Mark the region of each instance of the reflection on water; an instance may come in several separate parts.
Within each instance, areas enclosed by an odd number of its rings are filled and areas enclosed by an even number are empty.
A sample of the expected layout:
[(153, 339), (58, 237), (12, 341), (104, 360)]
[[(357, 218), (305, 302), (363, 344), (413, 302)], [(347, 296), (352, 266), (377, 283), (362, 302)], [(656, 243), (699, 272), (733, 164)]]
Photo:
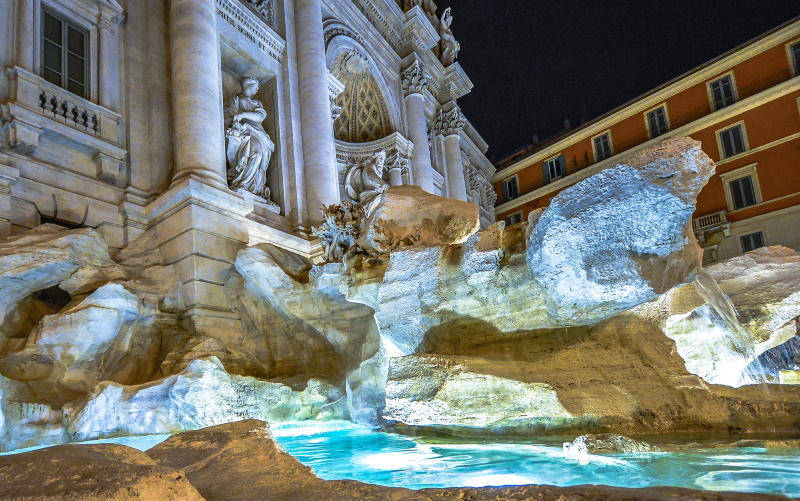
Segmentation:
[(274, 427), (276, 438), (285, 449), (325, 479), (351, 479), (381, 485), (413, 488), (542, 484), (565, 486), (585, 484), (601, 484), (625, 487), (672, 486), (709, 490), (772, 493), (800, 497), (800, 449), (720, 448), (673, 452), (590, 455), (588, 463), (583, 465), (576, 459), (566, 457), (559, 442), (544, 444), (486, 442), (479, 440), (451, 443), (377, 432), (371, 429), (349, 426), (342, 428), (335, 424), (328, 432), (317, 424), (307, 436), (296, 425), (284, 431), (280, 424)]

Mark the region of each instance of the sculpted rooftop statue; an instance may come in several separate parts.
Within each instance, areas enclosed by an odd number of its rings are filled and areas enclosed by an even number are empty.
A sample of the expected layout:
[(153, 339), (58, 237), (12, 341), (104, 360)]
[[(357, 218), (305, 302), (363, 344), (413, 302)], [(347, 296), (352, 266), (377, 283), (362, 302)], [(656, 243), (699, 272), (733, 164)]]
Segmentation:
[(266, 119), (267, 114), (261, 102), (253, 96), (259, 91), (259, 82), (255, 78), (246, 77), (241, 80), (242, 92), (235, 95), (225, 109), (225, 118), (227, 145), (226, 154), (228, 165), (227, 178), (231, 190), (244, 190), (270, 203), (270, 190), (266, 183), (268, 166), (275, 146), (261, 123)]
[(443, 65), (448, 66), (454, 63), (460, 50), (460, 45), (455, 39), (450, 27), (453, 19), (450, 6), (444, 12), (441, 18), (440, 28), (441, 48), (440, 58)]
[(386, 152), (381, 151), (363, 163), (352, 165), (348, 170), (345, 177), (345, 187), (348, 195), (354, 200), (364, 206), (367, 216), (371, 215), (380, 203), (381, 197), (390, 186), (383, 178), (383, 173), (386, 167)]

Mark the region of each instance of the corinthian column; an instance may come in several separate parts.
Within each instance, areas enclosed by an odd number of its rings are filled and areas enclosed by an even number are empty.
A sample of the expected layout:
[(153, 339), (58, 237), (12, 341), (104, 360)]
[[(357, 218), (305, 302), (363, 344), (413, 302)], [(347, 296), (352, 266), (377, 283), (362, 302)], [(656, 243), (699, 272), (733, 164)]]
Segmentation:
[(323, 221), (319, 206), (340, 203), (338, 174), (336, 169), (335, 148), (329, 91), (322, 19), (321, 0), (296, 0), (295, 5), (295, 18), (302, 140), (303, 148), (305, 186), (308, 216), (308, 223), (316, 225)]
[(215, 184), (226, 186), (225, 173), (224, 146), (220, 65), (220, 48), (216, 23), (215, 0), (170, 0), (169, 24), (175, 151), (175, 170), (173, 184), (191, 174), (202, 177)]
[(429, 193), (434, 193), (434, 179), (430, 148), (428, 142), (428, 134), (424, 100), (424, 92), (430, 84), (427, 77), (417, 60), (414, 63), (401, 73), (403, 88), (405, 96), (406, 115), (408, 120), (408, 128), (410, 139), (413, 145), (411, 164), (414, 183)]
[(460, 133), (463, 131), (465, 123), (460, 108), (454, 105), (449, 111), (440, 110), (436, 123), (438, 132), (444, 136), (445, 157), (447, 172), (448, 192), (449, 198), (467, 201), (467, 191), (464, 173), (464, 167), (461, 155), (461, 142)]

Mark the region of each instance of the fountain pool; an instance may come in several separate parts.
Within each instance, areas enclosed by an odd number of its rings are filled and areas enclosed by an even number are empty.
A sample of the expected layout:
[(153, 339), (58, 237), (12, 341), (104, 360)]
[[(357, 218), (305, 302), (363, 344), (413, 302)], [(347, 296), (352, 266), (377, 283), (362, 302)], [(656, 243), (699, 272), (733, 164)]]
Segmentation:
[[(448, 440), (402, 436), (344, 422), (306, 423), (275, 424), (272, 428), (276, 439), (287, 451), (326, 480), (351, 479), (379, 485), (412, 488), (541, 484), (564, 486), (587, 484), (602, 484), (623, 487), (673, 486), (707, 490), (770, 493), (800, 497), (800, 448), (705, 448), (685, 449), (673, 452), (590, 455), (586, 464), (567, 457), (562, 450), (562, 440), (551, 437), (528, 441), (461, 439)], [(166, 439), (166, 435), (92, 441), (120, 443), (145, 450)]]

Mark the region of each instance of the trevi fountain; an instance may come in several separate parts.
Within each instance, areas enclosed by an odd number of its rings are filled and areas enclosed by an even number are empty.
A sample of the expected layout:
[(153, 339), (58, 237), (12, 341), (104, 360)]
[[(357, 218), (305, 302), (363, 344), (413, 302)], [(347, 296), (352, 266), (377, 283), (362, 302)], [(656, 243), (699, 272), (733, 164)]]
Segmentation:
[[(458, 64), (451, 9), (439, 15), (433, 2), (176, 0), (17, 2), (9, 22), (19, 38), (10, 75), (0, 157), (0, 454), (1, 500), (388, 500), (781, 499), (800, 495), (800, 254), (785, 247), (766, 247), (705, 267), (691, 224), (698, 194), (716, 169), (695, 140), (683, 137), (666, 138), (559, 193), (519, 225), (494, 222), (492, 172), (482, 141), (455, 102), (472, 87)], [(37, 74), (36, 18), (65, 23), (61, 9), (88, 20), (102, 64), (83, 100)]]

